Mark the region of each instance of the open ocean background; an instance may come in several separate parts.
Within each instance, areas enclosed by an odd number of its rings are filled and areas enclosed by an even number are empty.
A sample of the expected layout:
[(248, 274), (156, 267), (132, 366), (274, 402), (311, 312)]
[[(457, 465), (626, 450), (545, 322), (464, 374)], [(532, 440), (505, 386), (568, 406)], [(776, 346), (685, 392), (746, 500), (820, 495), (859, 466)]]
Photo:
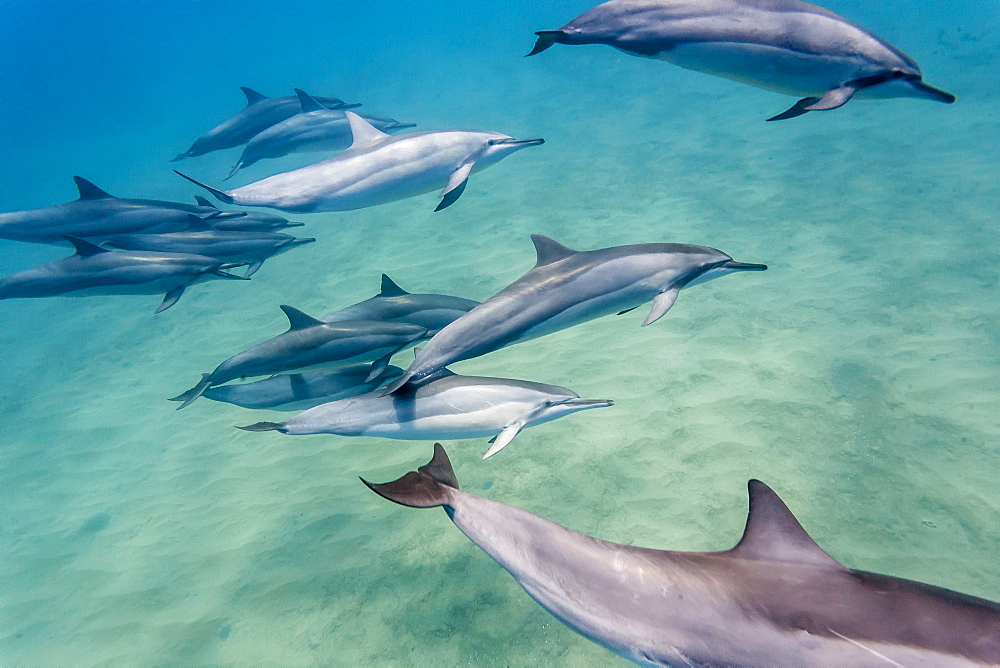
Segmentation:
[[(172, 166), (219, 186), (240, 148), (170, 164), (196, 137), (244, 107), (241, 84), (278, 97), (295, 87), (364, 104), (362, 110), (420, 124), (417, 129), (470, 128), (547, 139), (473, 178), (458, 204), (437, 214), (433, 194), (362, 211), (294, 216), (318, 242), (269, 261), (251, 281), (195, 285), (173, 309), (154, 317), (160, 297), (15, 300), (0, 302), (0, 663), (7, 665), (608, 665), (621, 661), (551, 618), (438, 511), (407, 510), (378, 498), (356, 479), (391, 480), (430, 459), (431, 443), (238, 432), (233, 426), (283, 416), (202, 400), (180, 413), (169, 401), (230, 355), (285, 330), (279, 303), (320, 315), (375, 295), (383, 271), (407, 290), (485, 299), (533, 266), (530, 232), (541, 232), (577, 249), (665, 240), (710, 245), (770, 271), (732, 276), (686, 291), (666, 318), (640, 330), (646, 310), (597, 321), (460, 364), (456, 371), (564, 384), (585, 397), (616, 399), (615, 408), (582, 413), (523, 432), (501, 455), (484, 462), (485, 439), (445, 443), (464, 488), (607, 540), (677, 550), (726, 549), (739, 538), (746, 515), (746, 479), (758, 476), (778, 491), (818, 543), (849, 567), (901, 576), (1000, 601), (1000, 234), (1000, 99), (997, 94), (1000, 8), (996, 0), (825, 0), (823, 5), (865, 26), (918, 60), (928, 82), (959, 95), (953, 107), (920, 100), (855, 101), (840, 110), (773, 124), (763, 122), (794, 99), (599, 47), (559, 47), (525, 60), (536, 30), (558, 28), (593, 1), (243, 2), (0, 0), (0, 211), (31, 209), (76, 198), (71, 176), (78, 173), (115, 195), (191, 201), (198, 190), (170, 172)], [(68, 254), (63, 248), (0, 241), (0, 275), (23, 270)], [(248, 167), (226, 187), (321, 159), (318, 153)]]

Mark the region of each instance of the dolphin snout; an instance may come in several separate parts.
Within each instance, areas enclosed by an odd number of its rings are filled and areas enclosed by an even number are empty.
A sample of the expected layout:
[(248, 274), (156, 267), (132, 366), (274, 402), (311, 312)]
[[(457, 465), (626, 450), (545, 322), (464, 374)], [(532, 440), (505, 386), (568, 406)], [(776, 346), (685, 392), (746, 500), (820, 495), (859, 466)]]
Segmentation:
[(746, 263), (730, 260), (719, 266), (733, 271), (764, 271), (768, 269), (767, 264)]
[(535, 146), (544, 144), (545, 142), (544, 138), (524, 139), (502, 138), (504, 139), (493, 139), (489, 141), (489, 145), (514, 145), (522, 147)]

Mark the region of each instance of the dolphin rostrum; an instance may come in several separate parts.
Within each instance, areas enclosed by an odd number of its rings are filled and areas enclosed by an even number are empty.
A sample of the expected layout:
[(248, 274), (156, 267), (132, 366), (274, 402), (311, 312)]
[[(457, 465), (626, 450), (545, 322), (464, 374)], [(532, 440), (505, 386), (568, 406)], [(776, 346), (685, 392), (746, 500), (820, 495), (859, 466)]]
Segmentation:
[[(297, 97), (291, 96), (271, 98), (247, 87), (240, 87), (247, 99), (247, 106), (235, 115), (198, 138), (187, 151), (176, 156), (172, 161), (177, 161), (190, 157), (194, 157), (218, 150), (235, 147), (245, 143), (262, 131), (300, 112), (300, 105)], [(325, 107), (331, 109), (347, 109), (359, 107), (361, 104), (349, 104), (337, 98), (316, 96), (316, 100)]]
[(457, 375), (444, 370), (431, 381), (403, 395), (382, 396), (372, 393), (323, 404), (305, 411), (281, 423), (263, 422), (241, 428), (250, 431), (276, 430), (285, 434), (296, 435), (325, 433), (349, 436), (376, 436), (405, 440), (448, 440), (494, 436), (483, 459), (490, 457), (508, 445), (521, 429), (551, 421), (577, 411), (614, 405), (612, 401), (582, 399), (574, 392), (562, 387), (518, 380)]
[(380, 293), (374, 297), (337, 311), (320, 319), (326, 322), (335, 322), (340, 320), (359, 319), (392, 322), (406, 322), (422, 326), (435, 333), (477, 306), (479, 302), (453, 296), (437, 294), (411, 294), (401, 288), (386, 275), (382, 273)]
[(391, 136), (379, 130), (353, 112), (345, 111), (354, 141), (347, 150), (309, 166), (275, 175), (230, 191), (221, 191), (177, 172), (182, 177), (206, 189), (222, 202), (244, 206), (269, 207), (288, 212), (305, 213), (361, 209), (424, 194), (442, 188), (441, 201), (435, 211), (443, 209), (455, 202), (463, 192), (470, 174), (491, 166), (517, 150), (544, 143), (543, 139), (518, 140), (498, 132), (450, 130), (423, 131)]
[(456, 526), (514, 577), (518, 584), (548, 612), (588, 639), (642, 666), (976, 666), (1000, 664), (1000, 604), (919, 582), (847, 568), (820, 549), (780, 499), (764, 482), (749, 481), (749, 513), (743, 537), (733, 549), (708, 553), (665, 551), (611, 543), (578, 533), (520, 509), (462, 492), (444, 449), (436, 443), (432, 462), (392, 482), (377, 485), (363, 480), (375, 493), (402, 505), (419, 508), (442, 506)]
[(365, 362), (372, 362), (368, 376), (370, 380), (381, 375), (393, 355), (414, 345), (428, 336), (426, 328), (405, 323), (389, 323), (361, 320), (325, 323), (287, 305), (281, 307), (289, 322), (289, 329), (284, 333), (235, 355), (222, 363), (210, 374), (205, 374), (199, 384), (183, 395), (184, 399), (178, 410), (184, 408), (199, 397), (206, 389), (240, 378), (273, 374), (316, 367)]
[(720, 76), (769, 90), (803, 98), (790, 109), (767, 120), (784, 120), (813, 111), (837, 109), (854, 97), (868, 99), (910, 97), (953, 103), (956, 96), (924, 83), (918, 63), (888, 43), (859, 26), (823, 8), (798, 0), (611, 0), (590, 9), (557, 30), (537, 32), (538, 39), (529, 56), (544, 51), (553, 44), (605, 44), (631, 55), (666, 61), (688, 69)]
[(655, 322), (672, 307), (681, 289), (737, 271), (763, 271), (767, 265), (735, 262), (729, 255), (713, 248), (682, 244), (645, 244), (621, 246), (588, 251), (575, 251), (543, 235), (535, 234), (531, 236), (537, 254), (536, 265), (513, 283), (440, 331), (420, 351), (404, 375), (384, 391), (393, 392), (407, 383), (418, 383), (454, 362), (480, 356), (507, 346), (532, 339), (609, 314), (627, 312), (652, 299), (652, 309), (642, 326)]
[[(291, 222), (281, 216), (261, 211), (254, 212), (240, 212), (240, 216), (236, 218), (212, 219), (211, 224), (216, 230), (231, 231), (274, 231), (282, 229), (305, 226), (300, 222)], [(200, 206), (218, 211), (218, 207), (201, 195), (194, 197)]]
[[(301, 112), (260, 132), (247, 143), (240, 158), (227, 178), (232, 178), (238, 171), (263, 159), (278, 158), (295, 152), (338, 151), (348, 148), (352, 140), (351, 130), (346, 116), (342, 111), (329, 109), (300, 89), (294, 89), (301, 103)], [(416, 126), (412, 123), (402, 123), (391, 118), (362, 114), (358, 114), (383, 133)]]
[(188, 286), (214, 278), (241, 279), (245, 278), (222, 271), (235, 266), (217, 259), (193, 254), (133, 251), (113, 251), (102, 248), (82, 239), (70, 237), (66, 239), (76, 247), (76, 254), (37, 267), (0, 278), (0, 299), (62, 296), (166, 294), (155, 313), (160, 313), (176, 303)]
[(109, 236), (140, 232), (155, 233), (183, 231), (189, 229), (192, 215), (211, 222), (236, 219), (248, 215), (242, 212), (223, 212), (214, 207), (156, 200), (121, 198), (113, 196), (82, 177), (73, 176), (80, 196), (77, 200), (38, 209), (0, 214), (0, 238), (28, 242), (63, 245), (67, 236), (97, 239)]

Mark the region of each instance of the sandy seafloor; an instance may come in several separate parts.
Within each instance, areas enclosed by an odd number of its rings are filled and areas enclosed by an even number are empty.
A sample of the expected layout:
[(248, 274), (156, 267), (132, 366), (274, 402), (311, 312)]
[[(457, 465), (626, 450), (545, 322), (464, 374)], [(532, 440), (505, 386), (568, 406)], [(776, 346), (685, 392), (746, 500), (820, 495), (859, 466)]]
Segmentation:
[[(485, 299), (533, 265), (529, 233), (542, 232), (578, 249), (664, 240), (710, 245), (770, 271), (732, 276), (684, 291), (666, 318), (640, 330), (645, 310), (590, 323), (458, 365), (456, 371), (562, 384), (587, 397), (615, 399), (616, 407), (585, 412), (528, 430), (499, 455), (483, 463), (485, 439), (446, 443), (463, 488), (607, 540), (677, 550), (726, 549), (742, 533), (748, 477), (760, 477), (780, 493), (818, 543), (850, 567), (910, 578), (1000, 600), (1000, 365), (997, 206), (1000, 182), (996, 78), (999, 11), (994, 1), (826, 2), (917, 58), (929, 81), (960, 96), (952, 107), (922, 101), (852, 102), (843, 109), (770, 125), (763, 120), (793, 103), (791, 98), (596, 47), (558, 47), (526, 61), (534, 30), (557, 28), (589, 3), (370, 3), (302, 3), (291, 13), (277, 3), (41, 3), (1, 2), (3, 77), (0, 81), (0, 211), (25, 209), (73, 199), (72, 174), (83, 175), (115, 194), (190, 201), (196, 191), (170, 172), (171, 166), (218, 185), (239, 149), (169, 164), (197, 135), (241, 108), (240, 84), (283, 95), (295, 86), (364, 103), (364, 110), (432, 127), (493, 129), (548, 141), (475, 176), (458, 204), (437, 214), (433, 195), (357, 212), (295, 216), (319, 242), (270, 261), (249, 283), (217, 282), (195, 286), (173, 309), (154, 317), (158, 296), (0, 302), (0, 662), (6, 665), (608, 665), (620, 660), (550, 617), (437, 510), (407, 510), (376, 497), (356, 479), (391, 480), (429, 459), (431, 443), (241, 432), (233, 426), (281, 416), (203, 400), (180, 413), (168, 401), (228, 356), (285, 330), (279, 303), (319, 315), (374, 295), (383, 270), (406, 289)], [(61, 257), (63, 249), (0, 242), (0, 274)], [(240, 184), (320, 156), (257, 164), (235, 179)]]

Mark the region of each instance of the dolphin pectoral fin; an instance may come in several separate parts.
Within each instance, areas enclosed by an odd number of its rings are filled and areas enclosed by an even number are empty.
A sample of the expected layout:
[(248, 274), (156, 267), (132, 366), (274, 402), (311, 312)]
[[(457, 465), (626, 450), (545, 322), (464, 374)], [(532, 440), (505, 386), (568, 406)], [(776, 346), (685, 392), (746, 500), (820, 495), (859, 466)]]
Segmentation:
[(508, 426), (497, 436), (491, 440), (491, 446), (482, 458), (484, 460), (494, 455), (508, 445), (519, 432), (524, 425), (524, 422), (516, 422)]
[(180, 410), (186, 407), (203, 394), (211, 385), (211, 374), (203, 374), (201, 380), (194, 388), (171, 400), (180, 400), (183, 402), (176, 410)]
[(654, 298), (651, 311), (641, 326), (644, 327), (655, 322), (668, 312), (675, 302), (679, 293), (679, 288), (673, 288), (659, 294)]
[(564, 32), (559, 29), (554, 31), (542, 31), (536, 32), (537, 40), (533, 48), (525, 57), (535, 55), (546, 50), (556, 43), (560, 43), (564, 42), (566, 36)]
[(259, 260), (250, 264), (247, 269), (244, 275), (244, 278), (249, 278), (260, 269), (264, 261), (265, 260)]
[(364, 382), (370, 382), (383, 373), (388, 366), (392, 356), (397, 351), (393, 351), (373, 362), (369, 373)]
[(223, 179), (224, 181), (230, 179), (238, 173), (243, 166), (242, 160), (236, 163), (231, 169), (231, 171), (228, 176)]
[(638, 306), (623, 310), (617, 313), (616, 315), (623, 315), (631, 312), (640, 307)]
[(461, 195), (465, 189), (474, 163), (469, 162), (460, 166), (451, 176), (446, 186), (440, 196), (443, 199), (435, 209), (435, 212), (443, 210), (453, 204)]
[(805, 111), (822, 111), (835, 109), (840, 107), (847, 103), (857, 91), (855, 87), (847, 86), (841, 87), (827, 91), (820, 100), (806, 107)]
[(250, 425), (237, 427), (238, 429), (255, 432), (270, 431), (279, 431), (286, 434), (285, 429), (282, 423), (268, 422), (260, 422)]
[(807, 97), (800, 100), (787, 110), (773, 117), (766, 119), (768, 122), (784, 120), (794, 118), (805, 114), (809, 111), (808, 107), (819, 102), (821, 98), (811, 97)]
[(372, 490), (384, 498), (404, 506), (423, 508), (447, 505), (450, 500), (450, 490), (459, 488), (458, 481), (445, 450), (440, 443), (435, 443), (433, 459), (428, 463), (394, 481), (380, 484), (372, 483), (361, 477), (362, 482)]
[(173, 289), (166, 293), (161, 303), (154, 313), (157, 314), (171, 307), (179, 300), (187, 286), (180, 286)]

